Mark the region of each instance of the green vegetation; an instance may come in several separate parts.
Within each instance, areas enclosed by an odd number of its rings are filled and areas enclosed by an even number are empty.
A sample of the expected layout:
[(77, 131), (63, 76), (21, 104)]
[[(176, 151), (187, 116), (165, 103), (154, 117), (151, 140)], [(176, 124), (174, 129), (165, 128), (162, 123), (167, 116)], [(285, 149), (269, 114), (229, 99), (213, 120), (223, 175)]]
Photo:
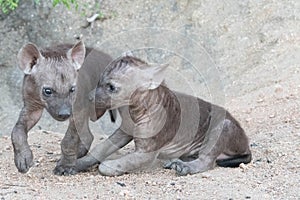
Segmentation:
[(53, 0), (53, 4), (52, 2), (53, 7), (54, 7), (59, 4), (63, 4), (64, 5), (69, 9), (70, 9), (70, 5), (73, 4), (77, 10), (78, 6), (78, 4), (77, 0)]
[[(97, 19), (101, 21), (109, 18), (116, 17), (116, 13), (112, 12), (111, 13), (107, 15), (103, 13), (101, 7), (100, 3), (95, 1), (94, 3), (88, 3), (84, 1), (74, 0), (52, 0), (52, 6), (55, 7), (60, 4), (65, 6), (67, 9), (71, 9), (71, 7), (75, 8), (76, 11), (83, 17), (90, 17), (96, 14), (97, 14)], [(16, 9), (19, 5), (20, 0), (0, 0), (0, 14), (2, 10), (2, 13), (7, 14)], [(47, 1), (45, 0), (32, 0), (37, 5), (38, 5), (43, 1)], [(27, 1), (29, 2), (27, 3), (31, 3), (32, 1)]]
[[(7, 14), (12, 11), (13, 11), (17, 8), (19, 4), (19, 0), (0, 0), (0, 7), (1, 11), (5, 14)], [(78, 4), (77, 0), (52, 0), (52, 3), (53, 7), (54, 7), (59, 4), (63, 4), (65, 6), (69, 9), (70, 9), (71, 5), (74, 5), (76, 9), (78, 8)], [(33, 1), (37, 4), (39, 4), (40, 0), (35, 0)]]
[(0, 0), (0, 7), (3, 13), (7, 14), (10, 11), (15, 10), (18, 6), (19, 0)]

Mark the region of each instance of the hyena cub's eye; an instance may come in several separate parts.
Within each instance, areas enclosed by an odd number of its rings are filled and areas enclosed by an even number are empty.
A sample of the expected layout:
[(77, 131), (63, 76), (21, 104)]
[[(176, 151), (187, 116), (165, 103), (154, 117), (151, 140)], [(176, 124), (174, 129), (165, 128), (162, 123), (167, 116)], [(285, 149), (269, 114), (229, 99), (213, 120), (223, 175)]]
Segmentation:
[(75, 86), (72, 86), (69, 91), (70, 91), (70, 93), (76, 92), (75, 91)]
[(50, 97), (53, 93), (53, 89), (48, 87), (44, 87), (46, 88), (43, 88), (43, 95), (47, 97)]
[(111, 83), (107, 83), (106, 86), (107, 91), (109, 91), (111, 93), (116, 93), (117, 92), (117, 88), (112, 84)]

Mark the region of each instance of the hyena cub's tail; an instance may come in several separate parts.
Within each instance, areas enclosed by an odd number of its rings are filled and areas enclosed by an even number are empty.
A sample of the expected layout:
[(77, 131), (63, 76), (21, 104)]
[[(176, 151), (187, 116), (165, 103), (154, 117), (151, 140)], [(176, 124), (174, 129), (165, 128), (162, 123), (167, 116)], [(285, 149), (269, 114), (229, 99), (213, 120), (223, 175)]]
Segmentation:
[(220, 159), (216, 160), (217, 165), (221, 167), (240, 167), (238, 166), (242, 163), (246, 164), (251, 162), (252, 158), (252, 154), (251, 153), (249, 154), (241, 155), (237, 155), (233, 157), (224, 159)]

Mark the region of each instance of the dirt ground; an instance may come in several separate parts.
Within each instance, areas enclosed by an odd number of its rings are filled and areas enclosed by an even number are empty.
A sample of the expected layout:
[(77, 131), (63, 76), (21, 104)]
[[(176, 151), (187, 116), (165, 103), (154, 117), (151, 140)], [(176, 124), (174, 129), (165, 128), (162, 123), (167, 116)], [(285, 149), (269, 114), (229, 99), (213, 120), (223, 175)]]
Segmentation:
[[(223, 93), (225, 100), (220, 102), (239, 120), (249, 137), (253, 156), (252, 162), (247, 165), (242, 165), (238, 168), (217, 168), (203, 173), (181, 177), (176, 175), (174, 171), (162, 169), (160, 161), (150, 169), (118, 177), (106, 177), (99, 175), (95, 167), (88, 172), (66, 177), (55, 176), (52, 172), (60, 155), (60, 143), (64, 132), (50, 126), (42, 126), (42, 130), (32, 130), (29, 135), (29, 142), (34, 155), (34, 165), (28, 173), (20, 174), (14, 165), (12, 148), (10, 137), (7, 133), (15, 122), (19, 109), (15, 106), (9, 107), (12, 101), (8, 96), (20, 97), (9, 90), (7, 97), (0, 99), (1, 125), (4, 134), (0, 134), (0, 200), (12, 199), (176, 199), (300, 199), (300, 73), (300, 34), (299, 19), (300, 7), (298, 1), (239, 1), (180, 1), (136, 0), (134, 4), (130, 1), (104, 1), (104, 12), (117, 13), (117, 15), (102, 22), (96, 22), (93, 26), (83, 30), (87, 43), (94, 43), (96, 35), (102, 41), (119, 32), (143, 26), (163, 27), (183, 33), (192, 38), (197, 38), (215, 62), (221, 74), (218, 78), (222, 80), (224, 89)], [(47, 20), (61, 28), (53, 28), (53, 35), (60, 39), (58, 32), (67, 34), (63, 38), (72, 38), (79, 31), (68, 27), (67, 23), (77, 25), (78, 21), (73, 20), (67, 15), (60, 21), (56, 17), (63, 11), (59, 9), (52, 12)], [(17, 41), (24, 43), (20, 29), (12, 29), (5, 40), (1, 41), (1, 46), (12, 46)], [(5, 59), (15, 60), (15, 57), (9, 57), (1, 52), (1, 63)], [(8, 90), (1, 80), (1, 94)], [(104, 136), (92, 129), (97, 136), (95, 143), (99, 143), (99, 136)], [(41, 41), (46, 36), (36, 30)], [(131, 146), (120, 153), (125, 153), (133, 148)], [(2, 35), (6, 26), (1, 24)], [(41, 120), (48, 121), (47, 116)], [(48, 131), (53, 129), (59, 132)], [(204, 94), (199, 97), (206, 98)], [(196, 80), (193, 87), (197, 86)]]
[(179, 177), (171, 170), (162, 169), (160, 163), (152, 169), (118, 177), (105, 177), (98, 174), (96, 168), (89, 172), (67, 177), (54, 176), (52, 171), (60, 154), (59, 145), (63, 134), (41, 131), (31, 132), (29, 141), (35, 156), (35, 166), (26, 174), (19, 174), (14, 165), (10, 137), (1, 137), (0, 142), (1, 147), (0, 156), (1, 161), (0, 172), (0, 193), (1, 199), (118, 199), (299, 199), (300, 169), (300, 146), (299, 95), (300, 83), (297, 74), (290, 74), (289, 79), (282, 81), (280, 85), (266, 87), (231, 100), (227, 106), (237, 118), (241, 121), (251, 140), (251, 147), (253, 154), (253, 163), (237, 168), (216, 168), (204, 173)]
[(160, 162), (157, 167), (144, 171), (118, 177), (104, 177), (98, 174), (96, 169), (70, 177), (62, 177), (53, 175), (52, 171), (60, 154), (60, 149), (59, 145), (63, 135), (59, 133), (50, 133), (46, 131), (35, 131), (30, 133), (29, 141), (35, 156), (35, 164), (28, 174), (19, 174), (14, 166), (11, 142), (8, 136), (0, 138), (1, 149), (0, 154), (1, 163), (0, 170), (0, 191), (1, 199), (30, 199), (34, 198), (41, 199), (163, 199), (299, 199), (300, 169), (300, 120), (299, 107), (300, 85), (298, 68), (293, 68), (281, 74), (280, 83), (260, 88), (249, 93), (229, 100), (226, 106), (241, 122), (251, 140), (251, 147), (253, 154), (253, 160), (251, 164), (232, 169), (219, 167), (204, 173), (182, 177), (177, 176), (173, 171), (161, 169)]

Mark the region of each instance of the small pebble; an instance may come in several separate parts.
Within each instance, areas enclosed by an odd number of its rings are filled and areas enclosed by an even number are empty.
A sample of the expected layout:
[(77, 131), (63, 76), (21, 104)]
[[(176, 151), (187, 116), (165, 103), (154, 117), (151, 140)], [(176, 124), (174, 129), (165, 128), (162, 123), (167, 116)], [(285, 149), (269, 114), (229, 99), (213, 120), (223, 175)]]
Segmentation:
[(7, 136), (2, 136), (2, 138), (6, 140), (10, 138)]
[(276, 115), (275, 114), (271, 114), (270, 113), (269, 118), (275, 118)]
[(121, 182), (116, 182), (119, 186), (124, 187), (126, 186), (126, 184)]
[(278, 93), (279, 93), (283, 91), (283, 87), (280, 85), (276, 85), (275, 88), (275, 92)]
[(251, 118), (246, 118), (245, 121), (247, 122), (249, 122), (253, 119)]
[(300, 129), (300, 124), (296, 124), (294, 127), (297, 129)]
[(202, 178), (211, 178), (211, 174), (205, 173), (205, 172), (201, 174), (202, 176)]
[(239, 166), (239, 168), (241, 168), (243, 172), (247, 169), (247, 166), (243, 163), (242, 162)]
[(257, 100), (257, 103), (261, 103), (265, 100), (261, 98)]
[(250, 146), (253, 147), (257, 147), (259, 145), (255, 143), (251, 143)]

